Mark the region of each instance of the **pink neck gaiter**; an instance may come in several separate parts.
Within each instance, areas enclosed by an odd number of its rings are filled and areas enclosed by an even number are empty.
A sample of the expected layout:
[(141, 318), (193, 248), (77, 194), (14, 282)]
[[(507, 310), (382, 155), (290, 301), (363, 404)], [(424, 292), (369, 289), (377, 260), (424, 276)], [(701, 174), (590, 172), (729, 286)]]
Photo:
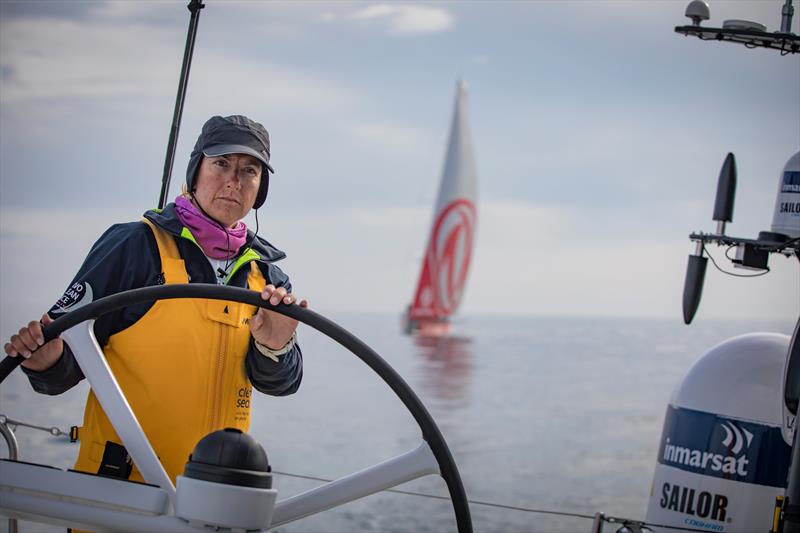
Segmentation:
[(245, 244), (247, 236), (247, 229), (245, 224), (240, 221), (232, 228), (225, 228), (217, 222), (209, 218), (195, 206), (192, 202), (183, 196), (178, 196), (175, 201), (175, 210), (180, 221), (191, 233), (207, 257), (218, 260), (230, 259), (236, 256), (240, 247)]

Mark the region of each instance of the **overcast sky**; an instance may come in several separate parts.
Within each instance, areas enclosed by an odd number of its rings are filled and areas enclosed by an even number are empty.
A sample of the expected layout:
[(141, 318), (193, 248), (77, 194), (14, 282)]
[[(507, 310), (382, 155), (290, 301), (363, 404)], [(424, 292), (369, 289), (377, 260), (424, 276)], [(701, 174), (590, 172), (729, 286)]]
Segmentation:
[[(388, 2), (243, 2), (207, 0), (201, 18), (175, 166), (172, 196), (178, 192), (190, 151), (202, 123), (211, 115), (243, 113), (264, 123), (271, 133), (274, 176), (260, 219), (260, 234), (289, 254), (281, 265), (291, 276), (296, 290), (322, 312), (355, 310), (401, 312), (413, 296), (440, 176), (457, 79), (465, 80), (479, 183), (477, 246), (461, 312), (681, 317), (681, 296), (690, 232), (716, 229), (711, 219), (717, 175), (726, 153), (735, 152), (740, 174), (732, 235), (753, 238), (770, 227), (780, 171), (800, 145), (800, 54), (782, 57), (778, 52), (679, 36), (672, 29), (685, 23), (683, 1)], [(0, 2), (0, 291), (5, 325), (23, 302), (43, 312), (61, 295), (92, 243), (111, 222), (136, 220), (145, 209), (156, 205), (188, 22), (187, 1)], [(796, 259), (771, 258), (772, 273), (757, 279), (734, 279), (709, 267), (699, 318), (752, 317), (794, 321), (800, 312), (800, 267)], [(754, 19), (778, 30), (782, 0), (710, 1), (712, 27), (727, 19)], [(711, 252), (729, 270), (722, 248)]]

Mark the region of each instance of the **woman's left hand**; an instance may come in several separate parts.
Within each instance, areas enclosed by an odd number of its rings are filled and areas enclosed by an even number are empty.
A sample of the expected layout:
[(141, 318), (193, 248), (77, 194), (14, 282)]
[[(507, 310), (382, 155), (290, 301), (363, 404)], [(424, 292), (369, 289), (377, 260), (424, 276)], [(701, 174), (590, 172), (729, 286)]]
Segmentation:
[[(295, 319), (260, 307), (259, 310), (250, 321), (250, 330), (254, 339), (261, 344), (273, 350), (279, 350), (287, 344), (294, 333), (298, 323)], [(302, 307), (308, 307), (308, 302), (304, 299), (297, 301), (296, 297), (290, 293), (283, 287), (275, 287), (269, 283), (264, 289), (261, 294), (262, 299), (267, 300), (273, 305), (277, 305), (281, 302), (285, 304), (290, 305), (296, 302)]]

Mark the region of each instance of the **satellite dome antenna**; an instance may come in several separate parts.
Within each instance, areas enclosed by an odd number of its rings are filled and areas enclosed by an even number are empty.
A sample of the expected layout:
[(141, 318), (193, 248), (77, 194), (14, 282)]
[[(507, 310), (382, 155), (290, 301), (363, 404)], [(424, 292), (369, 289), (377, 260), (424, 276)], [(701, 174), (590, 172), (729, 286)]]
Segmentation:
[(700, 26), (701, 22), (710, 18), (710, 9), (708, 3), (704, 0), (692, 0), (688, 5), (686, 9), (685, 16), (691, 19), (694, 26)]
[(734, 19), (724, 21), (721, 27), (709, 27), (701, 26), (702, 22), (710, 19), (710, 8), (707, 0), (692, 0), (686, 8), (685, 15), (692, 21), (691, 25), (675, 27), (675, 32), (688, 36), (695, 36), (703, 40), (708, 40), (732, 42), (742, 44), (749, 48), (761, 47), (779, 50), (782, 55), (800, 53), (800, 36), (791, 32), (791, 27), (794, 10), (791, 0), (786, 0), (781, 11), (782, 16), (780, 30), (775, 32), (768, 32), (766, 26), (760, 23), (751, 21)]

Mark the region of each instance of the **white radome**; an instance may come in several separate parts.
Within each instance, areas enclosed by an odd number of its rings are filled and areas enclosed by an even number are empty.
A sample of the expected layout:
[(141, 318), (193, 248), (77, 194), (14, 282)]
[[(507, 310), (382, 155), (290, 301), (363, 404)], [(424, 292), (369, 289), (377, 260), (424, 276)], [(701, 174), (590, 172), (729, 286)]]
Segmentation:
[(784, 234), (793, 239), (800, 238), (800, 150), (789, 158), (780, 175), (773, 219), (771, 228), (772, 232)]

